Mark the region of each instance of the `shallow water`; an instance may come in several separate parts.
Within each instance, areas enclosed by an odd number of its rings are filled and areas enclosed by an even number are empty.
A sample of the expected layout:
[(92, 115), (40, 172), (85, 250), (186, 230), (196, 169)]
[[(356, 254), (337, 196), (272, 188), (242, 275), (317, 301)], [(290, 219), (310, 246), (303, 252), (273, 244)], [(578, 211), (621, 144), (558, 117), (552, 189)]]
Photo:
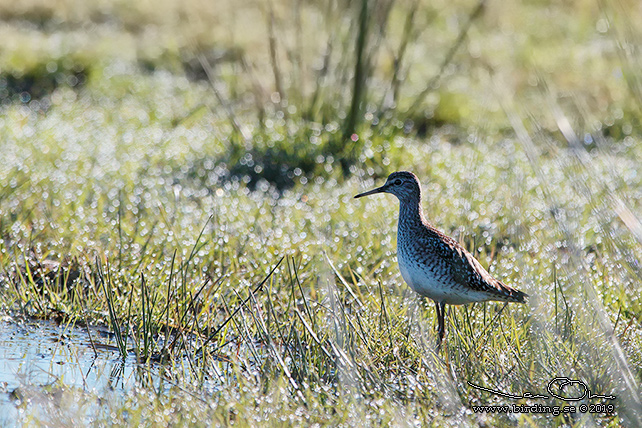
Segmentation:
[[(0, 322), (0, 425), (5, 426), (17, 420), (22, 409), (21, 402), (29, 399), (25, 392), (34, 388), (50, 392), (61, 386), (76, 388), (83, 391), (99, 393), (106, 390), (126, 392), (141, 382), (141, 371), (133, 354), (123, 361), (115, 347), (114, 341), (106, 330), (91, 327), (91, 340), (86, 328), (66, 326), (50, 321), (30, 321), (17, 323), (6, 319)], [(160, 383), (160, 377), (147, 370), (147, 379), (156, 384)], [(92, 339), (96, 349), (92, 345)]]

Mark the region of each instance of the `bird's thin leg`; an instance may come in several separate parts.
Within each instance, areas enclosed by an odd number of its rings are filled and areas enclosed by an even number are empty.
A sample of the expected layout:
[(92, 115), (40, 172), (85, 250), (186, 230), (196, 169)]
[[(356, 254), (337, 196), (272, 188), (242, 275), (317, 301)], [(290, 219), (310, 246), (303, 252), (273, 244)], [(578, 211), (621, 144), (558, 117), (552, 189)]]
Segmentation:
[(435, 302), (436, 309), (438, 320), (438, 346), (440, 346), (443, 339), (445, 335), (445, 302)]

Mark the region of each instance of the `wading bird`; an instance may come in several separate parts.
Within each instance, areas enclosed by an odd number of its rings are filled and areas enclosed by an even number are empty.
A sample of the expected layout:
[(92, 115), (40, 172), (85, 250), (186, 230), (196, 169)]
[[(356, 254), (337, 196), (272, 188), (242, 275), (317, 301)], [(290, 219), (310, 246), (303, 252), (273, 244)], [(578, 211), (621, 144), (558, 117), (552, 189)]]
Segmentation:
[(390, 174), (383, 186), (355, 196), (357, 198), (378, 193), (391, 193), (399, 199), (400, 205), (398, 224), (397, 257), (400, 271), (405, 282), (418, 294), (432, 299), (435, 303), (438, 321), (438, 346), (445, 334), (445, 304), (459, 305), (485, 301), (524, 302), (528, 295), (505, 284), (491, 276), (474, 257), (455, 240), (436, 229), (425, 219), (421, 205), (421, 186), (416, 176), (412, 172), (400, 171)]

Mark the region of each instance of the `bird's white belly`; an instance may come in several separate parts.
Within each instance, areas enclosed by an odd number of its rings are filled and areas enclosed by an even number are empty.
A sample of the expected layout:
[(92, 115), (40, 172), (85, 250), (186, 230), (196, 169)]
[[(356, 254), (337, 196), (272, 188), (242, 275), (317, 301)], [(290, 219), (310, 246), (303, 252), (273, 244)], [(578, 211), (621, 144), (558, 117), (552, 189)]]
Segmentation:
[(402, 252), (398, 252), (398, 262), (400, 271), (404, 280), (414, 291), (423, 296), (439, 301), (443, 299), (443, 285), (432, 275), (428, 275), (419, 265), (408, 260)]
[(444, 302), (450, 304), (465, 304), (477, 300), (470, 295), (452, 284), (442, 280), (443, 276), (438, 275), (434, 273), (426, 266), (424, 266), (398, 249), (398, 255), (397, 255), (400, 272), (405, 282), (418, 294), (438, 302)]

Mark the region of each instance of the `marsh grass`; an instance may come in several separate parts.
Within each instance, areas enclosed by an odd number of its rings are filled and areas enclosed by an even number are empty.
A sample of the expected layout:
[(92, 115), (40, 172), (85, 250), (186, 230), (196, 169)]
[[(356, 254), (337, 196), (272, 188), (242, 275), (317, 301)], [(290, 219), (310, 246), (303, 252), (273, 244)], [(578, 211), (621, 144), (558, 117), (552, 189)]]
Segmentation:
[[(6, 65), (58, 30), (63, 43), (44, 48), (42, 63), (76, 49), (92, 65), (84, 87), (54, 87), (46, 110), (22, 101), (1, 106), (0, 260), (3, 310), (12, 315), (54, 319), (72, 325), (109, 325), (121, 361), (136, 356), (140, 389), (127, 394), (110, 393), (98, 402), (94, 392), (59, 389), (65, 400), (39, 399), (25, 414), (25, 422), (60, 425), (82, 422), (123, 425), (462, 425), (638, 425), (642, 414), (639, 383), (642, 375), (640, 279), (641, 242), (639, 111), (629, 95), (639, 78), (629, 66), (625, 82), (607, 70), (632, 52), (619, 50), (636, 34), (618, 8), (576, 15), (581, 6), (498, 6), (486, 3), (326, 2), (322, 7), (301, 2), (276, 2), (265, 9), (166, 1), (153, 6), (143, 3), (39, 2), (0, 7), (6, 26), (18, 28), (0, 59)], [(417, 298), (402, 281), (395, 263), (396, 201), (383, 195), (356, 201), (351, 197), (395, 169), (411, 169), (423, 180), (425, 213), (436, 226), (460, 240), (496, 277), (532, 295), (527, 305), (488, 303), (448, 309), (448, 336), (441, 352), (435, 349), (434, 306)], [(527, 391), (545, 393), (547, 383), (559, 375), (584, 381), (593, 393), (615, 395), (615, 414), (475, 414), (471, 405), (512, 404), (471, 384), (517, 394)], [(606, 53), (577, 55), (565, 32)], [(231, 32), (243, 17), (253, 17), (266, 26)], [(519, 404), (565, 405), (561, 399), (520, 399)], [(164, 388), (149, 380), (152, 369), (161, 371)], [(79, 38), (83, 24), (102, 30)], [(197, 64), (186, 78), (186, 63)]]

